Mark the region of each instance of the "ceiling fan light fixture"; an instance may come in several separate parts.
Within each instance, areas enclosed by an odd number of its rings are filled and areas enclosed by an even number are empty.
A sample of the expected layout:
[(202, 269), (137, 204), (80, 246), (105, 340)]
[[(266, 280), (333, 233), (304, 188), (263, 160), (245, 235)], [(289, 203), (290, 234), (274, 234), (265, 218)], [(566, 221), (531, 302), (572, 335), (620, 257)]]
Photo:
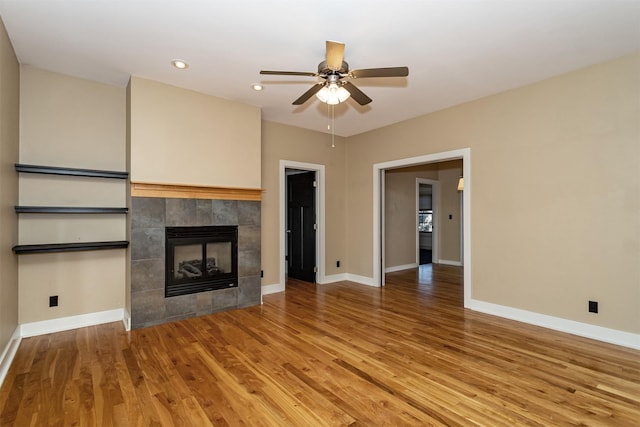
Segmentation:
[(315, 96), (322, 102), (331, 105), (335, 105), (341, 102), (345, 101), (349, 98), (350, 94), (344, 87), (340, 86), (336, 82), (332, 82), (322, 88)]
[(292, 102), (292, 105), (302, 105), (315, 95), (320, 101), (329, 105), (335, 105), (345, 101), (350, 97), (357, 103), (362, 106), (369, 104), (372, 100), (352, 83), (348, 79), (375, 77), (407, 77), (409, 73), (408, 66), (398, 67), (372, 68), (367, 69), (349, 70), (349, 65), (344, 60), (344, 43), (332, 41), (326, 41), (326, 51), (325, 60), (318, 64), (318, 72), (280, 71), (261, 70), (260, 75), (304, 76), (321, 78), (313, 86)]

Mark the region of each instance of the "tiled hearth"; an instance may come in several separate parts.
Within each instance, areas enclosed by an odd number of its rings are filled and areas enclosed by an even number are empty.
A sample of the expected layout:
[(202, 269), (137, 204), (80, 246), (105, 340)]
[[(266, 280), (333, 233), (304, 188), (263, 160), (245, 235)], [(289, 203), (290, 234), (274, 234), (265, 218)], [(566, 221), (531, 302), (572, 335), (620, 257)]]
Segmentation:
[[(131, 324), (133, 329), (235, 308), (239, 308), (259, 304), (261, 295), (261, 232), (260, 225), (261, 201), (184, 199), (176, 198), (142, 197), (132, 197), (131, 214)], [(165, 298), (165, 226), (205, 226), (207, 225), (238, 225), (238, 287)]]

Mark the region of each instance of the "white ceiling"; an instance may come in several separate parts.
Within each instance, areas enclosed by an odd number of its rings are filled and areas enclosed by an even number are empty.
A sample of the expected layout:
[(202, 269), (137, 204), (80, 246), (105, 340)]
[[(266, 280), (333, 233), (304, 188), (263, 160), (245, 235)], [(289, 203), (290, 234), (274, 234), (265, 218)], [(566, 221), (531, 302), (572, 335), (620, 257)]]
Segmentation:
[[(122, 86), (134, 75), (261, 107), (264, 119), (320, 131), (327, 131), (327, 106), (314, 98), (299, 108), (290, 104), (316, 81), (314, 77), (260, 76), (261, 69), (315, 72), (324, 58), (325, 40), (334, 40), (346, 43), (345, 58), (351, 69), (397, 66), (409, 66), (409, 77), (357, 79), (356, 85), (374, 100), (362, 108), (351, 99), (335, 108), (335, 133), (349, 136), (635, 52), (640, 52), (640, 0), (327, 0), (321, 1), (283, 0), (0, 0), (0, 12), (20, 62), (62, 73)], [(169, 66), (173, 58), (185, 59), (191, 67), (183, 72)], [(265, 88), (261, 93), (251, 90), (252, 83), (262, 83)]]

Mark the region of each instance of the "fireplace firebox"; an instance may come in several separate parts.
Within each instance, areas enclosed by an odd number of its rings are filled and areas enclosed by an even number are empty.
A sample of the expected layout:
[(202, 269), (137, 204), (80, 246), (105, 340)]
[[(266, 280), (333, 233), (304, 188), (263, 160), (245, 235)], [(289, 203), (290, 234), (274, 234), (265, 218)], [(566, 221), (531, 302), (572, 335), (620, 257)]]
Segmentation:
[(194, 227), (166, 227), (166, 266), (165, 297), (169, 297), (226, 288), (238, 287), (238, 251), (237, 246), (238, 226), (196, 226)]

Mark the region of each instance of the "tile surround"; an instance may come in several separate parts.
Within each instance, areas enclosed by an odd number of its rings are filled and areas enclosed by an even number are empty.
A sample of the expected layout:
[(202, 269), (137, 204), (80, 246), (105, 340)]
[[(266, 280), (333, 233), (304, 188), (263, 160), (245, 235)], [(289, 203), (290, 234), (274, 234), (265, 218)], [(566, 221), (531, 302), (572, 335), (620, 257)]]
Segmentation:
[[(261, 276), (261, 229), (260, 225), (261, 201), (184, 199), (147, 197), (132, 197), (131, 211), (131, 324), (134, 329), (186, 318), (237, 308), (260, 304)], [(204, 226), (206, 225), (238, 225), (238, 265), (239, 283), (237, 288), (224, 289), (167, 298), (164, 297), (165, 264), (165, 226)]]

